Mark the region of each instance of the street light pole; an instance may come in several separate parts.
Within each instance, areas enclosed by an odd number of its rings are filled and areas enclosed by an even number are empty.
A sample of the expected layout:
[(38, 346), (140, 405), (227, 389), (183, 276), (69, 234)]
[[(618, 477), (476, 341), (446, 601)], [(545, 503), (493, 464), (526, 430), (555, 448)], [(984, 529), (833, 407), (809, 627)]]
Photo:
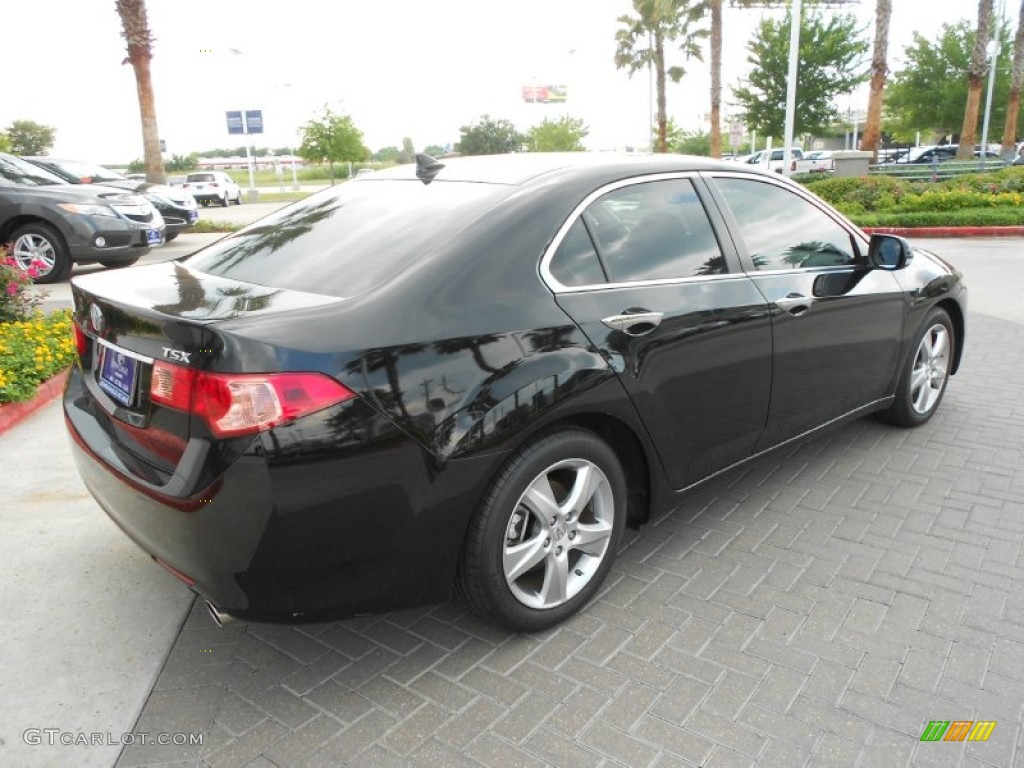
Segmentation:
[(801, 0), (793, 0), (791, 8), (792, 16), (791, 20), (790, 41), (787, 82), (787, 89), (783, 157), (783, 172), (786, 176), (790, 175), (792, 148), (794, 135), (795, 109), (799, 54), (799, 45), (802, 8)]
[[(981, 149), (981, 169), (985, 169), (987, 160), (988, 140), (991, 107), (993, 96), (994, 83), (998, 53), (997, 37), (1000, 24), (994, 20), (993, 27), (993, 37), (988, 46), (990, 63), (986, 100), (983, 122)], [(1002, 22), (1003, 14), (1003, 4), (1000, 2), (997, 19)]]

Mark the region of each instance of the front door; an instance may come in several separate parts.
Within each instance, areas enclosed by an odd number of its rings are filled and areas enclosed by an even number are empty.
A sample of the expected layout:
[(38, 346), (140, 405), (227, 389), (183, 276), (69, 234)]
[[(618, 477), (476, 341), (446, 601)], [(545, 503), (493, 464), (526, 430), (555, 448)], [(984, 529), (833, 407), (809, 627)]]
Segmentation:
[(768, 306), (729, 248), (722, 249), (698, 190), (704, 186), (696, 179), (683, 176), (623, 182), (596, 193), (562, 232), (560, 243), (543, 270), (560, 306), (572, 317), (617, 373), (656, 446), (673, 488), (683, 488), (751, 454), (767, 416), (771, 369), (771, 331)]
[(866, 261), (867, 240), (837, 220), (811, 199), (778, 182), (722, 174), (712, 179), (713, 188), (728, 217), (735, 221), (731, 228), (744, 267), (772, 308), (774, 358), (770, 415), (758, 449), (770, 447), (886, 397), (894, 391), (906, 306), (902, 290), (891, 272), (869, 268)]

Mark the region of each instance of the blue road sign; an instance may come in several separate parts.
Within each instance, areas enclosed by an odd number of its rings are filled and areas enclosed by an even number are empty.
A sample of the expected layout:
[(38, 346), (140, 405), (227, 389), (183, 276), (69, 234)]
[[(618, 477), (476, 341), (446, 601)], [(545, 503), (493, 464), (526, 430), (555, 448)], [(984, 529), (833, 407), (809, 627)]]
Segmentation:
[(242, 115), (242, 111), (227, 111), (226, 113), (227, 127), (228, 134), (241, 134), (245, 133)]
[(246, 110), (245, 115), (246, 133), (251, 134), (259, 134), (263, 133), (263, 119), (261, 110)]

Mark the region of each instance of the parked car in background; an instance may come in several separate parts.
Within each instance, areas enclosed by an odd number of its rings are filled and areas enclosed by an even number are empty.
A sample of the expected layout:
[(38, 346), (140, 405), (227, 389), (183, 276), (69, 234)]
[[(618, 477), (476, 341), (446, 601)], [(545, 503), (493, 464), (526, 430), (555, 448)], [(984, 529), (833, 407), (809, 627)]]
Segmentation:
[(115, 274), (83, 275), (72, 280), (77, 351), (62, 401), (75, 458), (86, 485), (113, 520), (157, 562), (207, 599), (214, 615), (290, 621), (385, 610), (447, 599), (454, 589), (474, 611), (516, 631), (538, 631), (568, 618), (599, 592), (625, 531), (682, 504), (689, 487), (767, 452), (875, 411), (897, 426), (921, 426), (935, 413), (963, 349), (966, 290), (956, 269), (898, 237), (865, 233), (800, 185), (749, 166), (678, 155), (628, 156), (577, 152), (434, 159), (379, 171), (309, 196), (185, 258)]
[(190, 193), (196, 201), (205, 207), (212, 203), (217, 203), (226, 207), (232, 202), (238, 205), (242, 205), (242, 192), (240, 186), (226, 173), (219, 171), (203, 171), (190, 173), (187, 175), (183, 184), (183, 189)]
[(46, 156), (27, 156), (22, 158), (59, 176), (70, 183), (81, 184), (101, 184), (131, 191), (145, 196), (161, 214), (166, 226), (165, 241), (171, 241), (198, 221), (199, 214), (195, 199), (183, 190), (160, 184), (154, 184), (127, 177), (117, 172), (95, 164), (81, 161), (57, 159)]
[(108, 268), (124, 267), (134, 263), (153, 246), (164, 242), (164, 223), (160, 214), (146, 198), (122, 189), (97, 185), (74, 185), (32, 163), (0, 152), (0, 243), (10, 243), (13, 257), (20, 268), (27, 271), (33, 266), (37, 269), (36, 283), (50, 283), (64, 279), (69, 275), (74, 263), (99, 263)]
[(814, 150), (805, 154), (804, 161), (801, 168), (802, 172), (815, 173), (825, 173), (834, 171), (834, 165), (833, 152), (828, 150)]
[[(885, 165), (898, 164), (928, 164), (955, 161), (958, 150), (958, 144), (948, 144), (946, 145), (925, 145), (912, 148), (903, 155), (881, 164)], [(984, 152), (985, 159), (1000, 159), (998, 148), (991, 147)], [(981, 159), (983, 152), (981, 146), (976, 146), (972, 156), (976, 159)]]
[[(782, 174), (784, 170), (784, 148), (775, 148), (770, 151), (770, 157), (768, 150), (762, 150), (747, 157), (741, 161), (751, 165), (757, 165), (770, 171)], [(803, 150), (794, 146), (791, 150), (790, 163), (790, 172), (796, 174), (810, 172), (814, 169), (812, 165), (807, 163)]]

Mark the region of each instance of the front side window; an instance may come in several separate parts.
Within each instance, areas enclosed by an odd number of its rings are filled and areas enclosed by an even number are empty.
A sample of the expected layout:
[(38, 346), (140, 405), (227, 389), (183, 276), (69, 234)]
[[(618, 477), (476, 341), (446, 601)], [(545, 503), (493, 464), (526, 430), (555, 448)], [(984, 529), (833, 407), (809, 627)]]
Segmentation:
[(851, 234), (825, 213), (810, 202), (791, 191), (767, 182), (734, 178), (717, 178), (715, 183), (722, 193), (739, 226), (739, 233), (757, 270), (772, 270), (851, 265), (857, 261), (859, 253)]

